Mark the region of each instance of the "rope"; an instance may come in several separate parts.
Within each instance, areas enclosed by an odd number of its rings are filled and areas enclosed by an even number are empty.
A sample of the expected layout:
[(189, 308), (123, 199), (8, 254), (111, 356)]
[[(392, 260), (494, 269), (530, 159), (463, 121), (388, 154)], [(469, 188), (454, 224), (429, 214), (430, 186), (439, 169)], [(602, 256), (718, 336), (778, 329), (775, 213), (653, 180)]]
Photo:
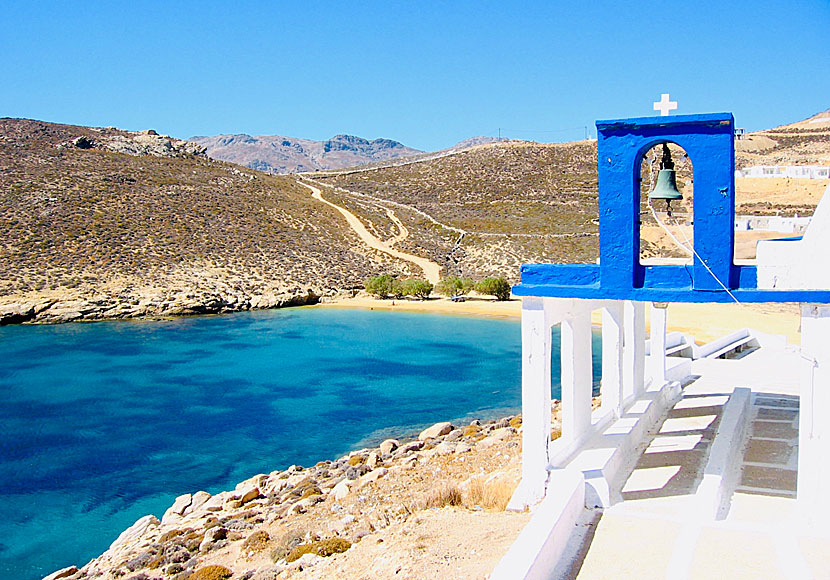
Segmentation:
[[(687, 246), (680, 242), (670, 231), (658, 216), (653, 207), (649, 204), (649, 208), (653, 217), (662, 228), (675, 243), (680, 248), (690, 254), (696, 256), (706, 269), (735, 303), (740, 305), (741, 303), (734, 295), (724, 284), (711, 269), (708, 265), (695, 250), (693, 245)], [(689, 242), (688, 237), (684, 235), (687, 245)]]

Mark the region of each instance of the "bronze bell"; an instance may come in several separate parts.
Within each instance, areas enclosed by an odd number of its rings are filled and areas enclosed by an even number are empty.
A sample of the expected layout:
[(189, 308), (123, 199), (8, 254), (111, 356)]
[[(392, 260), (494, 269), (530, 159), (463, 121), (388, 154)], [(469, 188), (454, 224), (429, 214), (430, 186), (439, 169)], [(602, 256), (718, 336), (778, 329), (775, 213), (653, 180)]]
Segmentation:
[(655, 186), (648, 196), (649, 201), (662, 199), (666, 201), (668, 214), (671, 215), (671, 209), (670, 202), (676, 200), (681, 200), (683, 197), (676, 184), (676, 173), (668, 146), (664, 142), (663, 147), (663, 155), (661, 161), (660, 168)]

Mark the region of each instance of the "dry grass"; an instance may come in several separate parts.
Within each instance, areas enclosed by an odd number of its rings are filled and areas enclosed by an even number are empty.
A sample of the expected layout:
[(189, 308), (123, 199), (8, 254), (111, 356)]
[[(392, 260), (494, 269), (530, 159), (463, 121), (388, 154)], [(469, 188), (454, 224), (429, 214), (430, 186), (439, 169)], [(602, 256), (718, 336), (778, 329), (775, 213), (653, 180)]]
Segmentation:
[(435, 489), (431, 490), (424, 501), (425, 508), (441, 508), (447, 506), (458, 506), (463, 504), (463, 498), (462, 493), (458, 485), (452, 482), (445, 482)]
[(470, 482), (466, 491), (466, 499), (465, 503), (471, 507), (478, 506), (491, 511), (504, 511), (516, 488), (516, 483), (497, 478), (490, 481), (483, 480), (477, 477)]

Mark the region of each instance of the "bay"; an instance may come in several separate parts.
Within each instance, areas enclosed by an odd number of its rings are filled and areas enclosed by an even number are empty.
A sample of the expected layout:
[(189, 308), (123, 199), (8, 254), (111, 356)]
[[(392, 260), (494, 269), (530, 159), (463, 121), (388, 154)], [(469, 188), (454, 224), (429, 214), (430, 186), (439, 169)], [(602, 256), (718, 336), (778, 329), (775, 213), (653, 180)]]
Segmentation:
[[(335, 458), (388, 437), (411, 434), (432, 423), (445, 420), (491, 419), (520, 411), (520, 327), (518, 321), (392, 312), (302, 308), (156, 321), (128, 321), (0, 328), (3, 363), (0, 367), (0, 576), (32, 580), (71, 563), (80, 566), (106, 549), (118, 533), (148, 512), (160, 517), (177, 495), (202, 489), (216, 494), (257, 473)], [(558, 396), (558, 335), (554, 335), (554, 396)], [(595, 376), (599, 377), (599, 360), (594, 358)]]

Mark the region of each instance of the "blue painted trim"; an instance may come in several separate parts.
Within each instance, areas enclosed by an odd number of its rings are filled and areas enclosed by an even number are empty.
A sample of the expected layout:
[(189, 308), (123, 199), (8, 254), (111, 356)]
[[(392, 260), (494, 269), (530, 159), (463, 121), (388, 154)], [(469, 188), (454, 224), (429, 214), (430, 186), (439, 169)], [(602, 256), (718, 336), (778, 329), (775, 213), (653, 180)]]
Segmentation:
[[(520, 284), (513, 287), (513, 294), (520, 297), (540, 297), (621, 300), (648, 302), (689, 303), (730, 303), (734, 300), (724, 291), (707, 291), (673, 288), (633, 288), (626, 291), (611, 291), (597, 285), (591, 286), (565, 286)], [(742, 303), (830, 303), (830, 290), (778, 290), (736, 289), (730, 291)]]

